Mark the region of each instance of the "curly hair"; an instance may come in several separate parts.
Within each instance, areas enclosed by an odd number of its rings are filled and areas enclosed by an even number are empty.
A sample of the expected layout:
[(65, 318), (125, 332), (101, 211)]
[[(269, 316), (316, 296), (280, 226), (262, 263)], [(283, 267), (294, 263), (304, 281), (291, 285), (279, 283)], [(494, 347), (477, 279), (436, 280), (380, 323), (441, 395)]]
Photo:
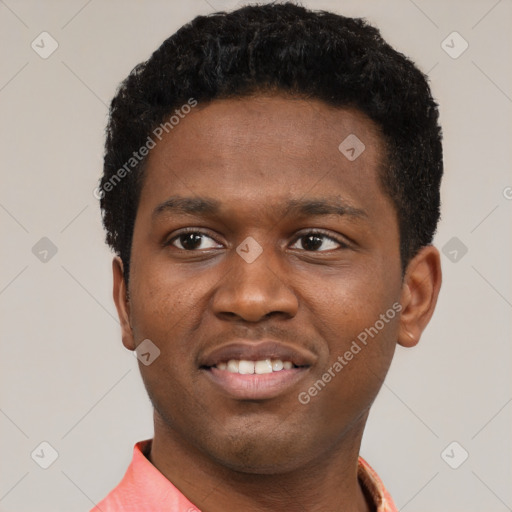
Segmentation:
[(379, 128), (385, 147), (384, 163), (379, 178), (384, 191), (391, 199), (396, 210), (400, 234), (400, 254), (403, 269), (420, 248), (431, 243), (440, 215), (440, 184), (443, 171), (441, 129), (438, 123), (438, 106), (433, 98), (425, 75), (406, 57), (387, 44), (376, 29), (363, 19), (351, 18), (324, 11), (313, 11), (291, 3), (244, 7), (229, 13), (222, 12), (195, 18), (162, 43), (146, 62), (137, 65), (120, 85), (111, 103), (106, 138), (103, 175), (98, 189), (107, 242), (123, 261), (126, 279), (128, 275), (133, 231), (146, 159), (139, 156), (131, 170), (119, 173), (147, 141), (150, 134), (177, 108), (193, 100), (200, 102), (252, 95), (272, 91), (323, 101), (330, 106), (355, 108), (367, 115)]

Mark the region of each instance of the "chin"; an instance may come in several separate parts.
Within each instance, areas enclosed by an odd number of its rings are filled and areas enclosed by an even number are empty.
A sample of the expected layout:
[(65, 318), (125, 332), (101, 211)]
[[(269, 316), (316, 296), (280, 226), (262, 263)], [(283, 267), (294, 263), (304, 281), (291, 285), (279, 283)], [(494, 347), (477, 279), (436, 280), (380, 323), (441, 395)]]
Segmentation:
[(210, 456), (223, 466), (237, 472), (244, 473), (267, 475), (274, 474), (282, 474), (296, 470), (308, 463), (315, 456), (308, 451), (314, 451), (314, 442), (310, 449), (293, 436), (286, 436), (286, 438), (277, 438), (270, 432), (256, 437), (253, 432), (252, 434), (239, 434), (234, 441), (233, 438), (220, 440), (215, 445), (215, 450), (210, 450)]
[(256, 475), (273, 475), (289, 473), (302, 467), (305, 462), (301, 456), (300, 460), (292, 456), (287, 455), (285, 459), (278, 460), (264, 455), (258, 456), (243, 457), (238, 454), (228, 454), (224, 453), (220, 458), (216, 457), (217, 462), (223, 466), (233, 471), (240, 473)]

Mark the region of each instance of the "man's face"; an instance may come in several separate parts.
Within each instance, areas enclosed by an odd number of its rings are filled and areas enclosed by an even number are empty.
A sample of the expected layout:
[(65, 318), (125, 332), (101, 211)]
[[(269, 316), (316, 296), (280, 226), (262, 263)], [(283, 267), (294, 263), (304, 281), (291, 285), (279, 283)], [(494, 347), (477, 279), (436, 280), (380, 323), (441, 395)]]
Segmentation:
[[(276, 96), (217, 101), (194, 109), (150, 152), (134, 229), (129, 282), (129, 313), (133, 339), (124, 342), (132, 348), (148, 338), (162, 351), (151, 365), (139, 367), (159, 420), (174, 439), (229, 468), (249, 472), (281, 472), (322, 459), (347, 437), (360, 437), (370, 407), (391, 362), (397, 338), (399, 317), (375, 324), (400, 298), (402, 284), (397, 216), (390, 200), (380, 188), (378, 174), (384, 158), (383, 143), (373, 123), (358, 111), (331, 108), (318, 101), (304, 101)], [(343, 154), (337, 146), (354, 133), (366, 148), (353, 162), (351, 149)], [(357, 353), (352, 341), (372, 326), (372, 335)], [(261, 374), (237, 374), (237, 370), (252, 372), (251, 362), (270, 360), (256, 364), (256, 371), (274, 371)], [(316, 384), (317, 393), (308, 392), (323, 375), (325, 386)], [(352, 348), (353, 358), (343, 357)]]

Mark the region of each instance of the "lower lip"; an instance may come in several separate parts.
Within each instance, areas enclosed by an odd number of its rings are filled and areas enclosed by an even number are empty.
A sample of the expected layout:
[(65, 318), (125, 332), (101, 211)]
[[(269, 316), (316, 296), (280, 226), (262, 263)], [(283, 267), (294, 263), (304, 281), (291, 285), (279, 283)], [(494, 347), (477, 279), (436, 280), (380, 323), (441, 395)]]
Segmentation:
[(263, 374), (244, 374), (234, 373), (212, 367), (205, 371), (207, 376), (228, 395), (233, 398), (243, 400), (262, 400), (276, 397), (286, 392), (300, 381), (306, 374), (308, 367), (304, 367)]

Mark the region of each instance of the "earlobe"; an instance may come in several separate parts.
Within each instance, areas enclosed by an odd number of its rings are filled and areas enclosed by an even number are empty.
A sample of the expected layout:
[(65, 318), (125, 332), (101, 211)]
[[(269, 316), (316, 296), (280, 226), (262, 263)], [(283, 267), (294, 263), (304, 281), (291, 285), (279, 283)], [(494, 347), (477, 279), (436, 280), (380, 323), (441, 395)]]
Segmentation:
[(123, 262), (119, 257), (115, 257), (112, 262), (113, 276), (113, 296), (119, 318), (122, 334), (123, 345), (130, 350), (135, 350), (135, 345), (131, 326), (130, 307), (130, 303), (128, 297), (128, 292), (126, 283), (123, 272)]
[(415, 346), (419, 341), (423, 332), (431, 318), (435, 308), (441, 284), (441, 269), (439, 252), (434, 246), (426, 246), (421, 249), (409, 263), (404, 280), (400, 302), (402, 306), (398, 339), (399, 344), (406, 347)]

